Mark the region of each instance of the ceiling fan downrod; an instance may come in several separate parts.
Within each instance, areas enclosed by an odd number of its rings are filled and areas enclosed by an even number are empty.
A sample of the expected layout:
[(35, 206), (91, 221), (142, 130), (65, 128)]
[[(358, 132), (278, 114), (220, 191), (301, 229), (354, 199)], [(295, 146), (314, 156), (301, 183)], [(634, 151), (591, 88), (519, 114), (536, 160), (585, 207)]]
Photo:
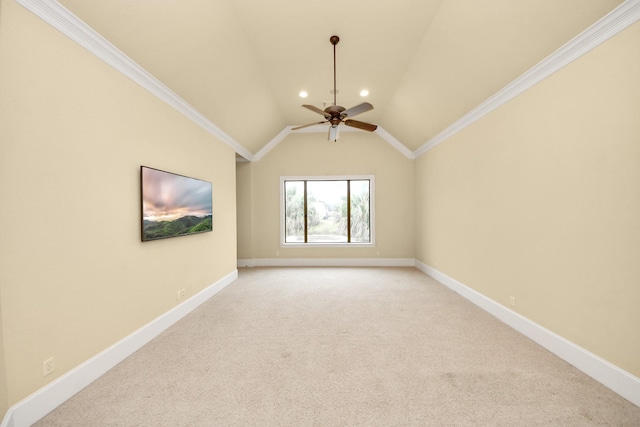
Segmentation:
[(334, 64), (333, 70), (334, 84), (333, 93), (334, 97), (333, 104), (335, 107), (337, 104), (336, 95), (337, 97), (336, 80), (336, 46), (340, 40), (338, 36), (334, 35), (330, 37), (330, 42), (332, 43), (333, 47), (333, 66)]

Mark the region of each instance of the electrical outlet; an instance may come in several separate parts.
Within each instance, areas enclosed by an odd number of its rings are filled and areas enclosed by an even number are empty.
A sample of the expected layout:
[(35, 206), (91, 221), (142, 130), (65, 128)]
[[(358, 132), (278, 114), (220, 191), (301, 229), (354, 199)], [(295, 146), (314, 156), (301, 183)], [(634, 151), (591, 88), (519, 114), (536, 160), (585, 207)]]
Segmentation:
[(510, 296), (509, 299), (509, 303), (511, 307), (515, 307), (516, 305), (516, 300), (515, 296)]
[(183, 290), (182, 288), (180, 292), (181, 294), (181, 298), (184, 298), (186, 294), (184, 287)]
[(50, 374), (54, 371), (54, 361), (53, 357), (52, 357), (44, 361), (43, 362), (43, 376), (46, 376)]

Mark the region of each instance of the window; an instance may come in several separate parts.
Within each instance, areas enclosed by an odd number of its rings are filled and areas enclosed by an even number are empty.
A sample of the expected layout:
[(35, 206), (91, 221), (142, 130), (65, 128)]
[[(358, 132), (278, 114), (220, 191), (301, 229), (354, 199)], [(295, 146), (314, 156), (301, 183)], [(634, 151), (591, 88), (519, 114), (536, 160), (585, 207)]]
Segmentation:
[(335, 245), (373, 245), (373, 206), (374, 180), (372, 176), (359, 177), (281, 177), (281, 244), (286, 245), (303, 245), (312, 244)]

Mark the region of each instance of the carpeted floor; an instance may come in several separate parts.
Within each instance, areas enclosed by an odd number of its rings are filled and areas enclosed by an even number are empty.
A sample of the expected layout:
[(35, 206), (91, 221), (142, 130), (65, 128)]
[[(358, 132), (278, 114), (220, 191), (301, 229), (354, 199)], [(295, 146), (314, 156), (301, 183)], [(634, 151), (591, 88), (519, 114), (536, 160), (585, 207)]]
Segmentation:
[(505, 325), (414, 268), (241, 268), (238, 280), (35, 425), (42, 426), (477, 426), (640, 426), (640, 409)]

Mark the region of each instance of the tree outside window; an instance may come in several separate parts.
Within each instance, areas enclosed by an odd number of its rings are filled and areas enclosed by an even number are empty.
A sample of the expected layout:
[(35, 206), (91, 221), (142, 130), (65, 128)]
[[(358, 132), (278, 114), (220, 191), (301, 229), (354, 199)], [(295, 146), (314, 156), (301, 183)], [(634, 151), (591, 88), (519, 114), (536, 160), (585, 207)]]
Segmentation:
[(284, 184), (284, 243), (372, 243), (371, 222), (371, 179), (285, 179)]

